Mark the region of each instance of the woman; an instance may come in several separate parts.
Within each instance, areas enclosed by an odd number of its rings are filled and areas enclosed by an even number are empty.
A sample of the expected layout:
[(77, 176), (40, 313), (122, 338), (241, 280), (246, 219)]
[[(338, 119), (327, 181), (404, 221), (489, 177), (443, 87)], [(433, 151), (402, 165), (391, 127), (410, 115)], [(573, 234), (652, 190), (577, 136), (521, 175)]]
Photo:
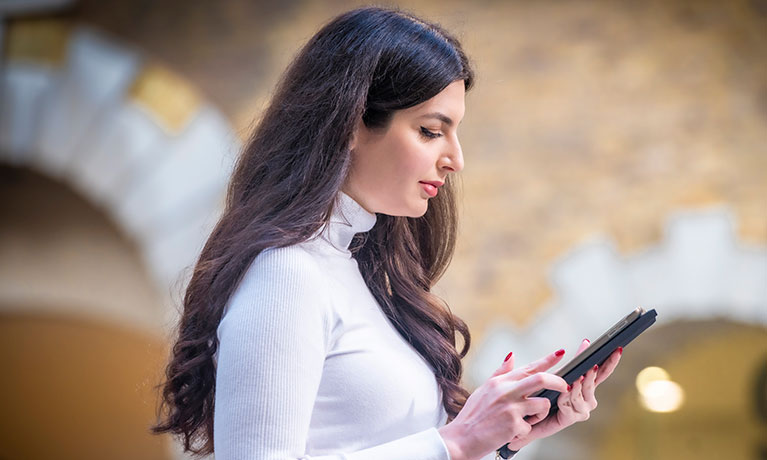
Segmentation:
[[(460, 384), (463, 359), (471, 342), (467, 327), (430, 289), (447, 267), (455, 246), (456, 219), (452, 178), (464, 165), (456, 128), (464, 116), (464, 95), (475, 78), (459, 43), (442, 28), (401, 12), (378, 8), (362, 8), (339, 16), (317, 33), (304, 47), (285, 74), (270, 105), (248, 143), (232, 177), (225, 211), (202, 251), (184, 298), (184, 309), (163, 392), (167, 415), (153, 430), (182, 435), (186, 450), (203, 454), (214, 452), (217, 460), (241, 459), (479, 459), (506, 443), (514, 450), (587, 417), (596, 405), (593, 388), (611, 373), (619, 358), (617, 352), (600, 371), (591, 371), (570, 389), (561, 378), (544, 372), (562, 358), (563, 349), (516, 371), (510, 355), (491, 379), (470, 395)], [(544, 387), (562, 392), (557, 415), (545, 419), (549, 400), (526, 397)], [(463, 346), (457, 351), (456, 333), (462, 336)]]

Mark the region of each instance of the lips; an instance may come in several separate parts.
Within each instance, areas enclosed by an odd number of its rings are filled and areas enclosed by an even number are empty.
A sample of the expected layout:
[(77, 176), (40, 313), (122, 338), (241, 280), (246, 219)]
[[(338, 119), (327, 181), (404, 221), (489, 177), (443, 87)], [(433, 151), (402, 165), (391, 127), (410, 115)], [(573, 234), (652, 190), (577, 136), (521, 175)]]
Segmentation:
[(438, 188), (444, 183), (435, 181), (421, 181), (419, 182), (426, 193), (431, 197), (435, 197), (438, 193)]

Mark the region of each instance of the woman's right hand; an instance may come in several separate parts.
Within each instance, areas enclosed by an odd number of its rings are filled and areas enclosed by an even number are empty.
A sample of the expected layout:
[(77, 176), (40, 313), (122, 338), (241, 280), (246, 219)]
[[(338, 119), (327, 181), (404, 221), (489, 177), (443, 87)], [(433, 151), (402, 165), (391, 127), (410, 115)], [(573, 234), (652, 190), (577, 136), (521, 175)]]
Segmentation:
[(549, 389), (564, 393), (568, 391), (568, 386), (564, 379), (553, 374), (544, 372), (559, 362), (564, 354), (564, 350), (559, 350), (521, 368), (513, 369), (514, 358), (511, 354), (499, 369), (482, 385), (471, 394), (462, 409), (452, 421), (438, 430), (448, 449), (451, 460), (474, 460), (479, 459), (515, 438), (523, 438), (530, 432), (532, 424), (545, 418), (550, 408), (550, 401), (545, 398), (528, 397), (541, 390)]

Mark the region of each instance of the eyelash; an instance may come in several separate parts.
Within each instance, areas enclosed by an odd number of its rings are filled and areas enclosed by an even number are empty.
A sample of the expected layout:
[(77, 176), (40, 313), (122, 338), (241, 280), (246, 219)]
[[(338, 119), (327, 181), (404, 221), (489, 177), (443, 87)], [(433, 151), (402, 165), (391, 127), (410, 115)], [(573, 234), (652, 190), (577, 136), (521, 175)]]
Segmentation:
[(421, 135), (428, 139), (433, 139), (441, 137), (443, 135), (440, 133), (435, 133), (431, 131), (424, 127), (421, 127), (420, 130)]

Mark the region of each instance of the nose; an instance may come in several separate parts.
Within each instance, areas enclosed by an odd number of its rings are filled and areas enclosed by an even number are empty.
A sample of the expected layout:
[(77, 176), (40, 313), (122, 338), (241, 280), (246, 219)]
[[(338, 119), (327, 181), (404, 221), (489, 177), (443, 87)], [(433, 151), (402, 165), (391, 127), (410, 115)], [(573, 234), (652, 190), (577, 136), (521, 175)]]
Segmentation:
[(453, 142), (451, 142), (449, 146), (440, 158), (439, 164), (439, 168), (449, 172), (458, 172), (462, 170), (464, 166), (464, 160), (460, 143), (456, 137)]

